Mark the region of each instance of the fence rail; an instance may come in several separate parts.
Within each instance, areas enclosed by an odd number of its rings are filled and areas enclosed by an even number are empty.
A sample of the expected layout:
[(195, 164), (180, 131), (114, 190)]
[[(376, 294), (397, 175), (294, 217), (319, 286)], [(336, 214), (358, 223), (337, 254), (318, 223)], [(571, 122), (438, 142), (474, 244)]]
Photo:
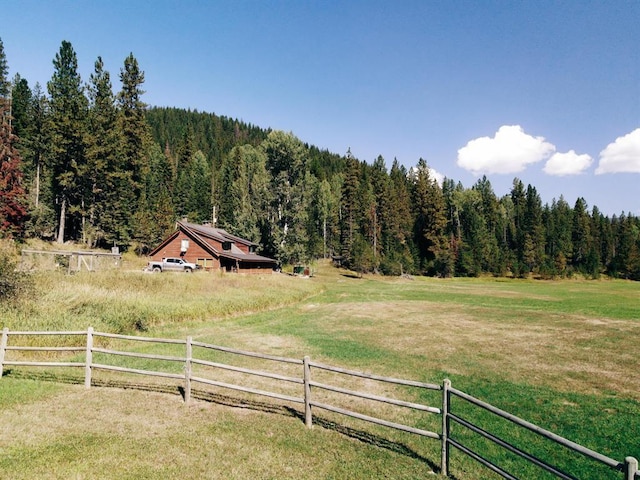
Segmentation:
[[(54, 367), (85, 367), (85, 387), (90, 388), (93, 369), (174, 379), (184, 381), (184, 401), (190, 403), (192, 382), (305, 405), (305, 426), (313, 426), (313, 407), (364, 421), (441, 441), (441, 473), (449, 475), (451, 446), (504, 478), (517, 479), (512, 474), (452, 436), (451, 424), (454, 423), (476, 434), (558, 478), (570, 480), (576, 477), (506, 441), (452, 411), (451, 398), (455, 397), (510, 422), (516, 427), (523, 428), (624, 475), (624, 480), (640, 479), (638, 461), (630, 456), (620, 462), (571, 441), (491, 405), (451, 386), (451, 382), (447, 379), (440, 385), (377, 375), (340, 368), (312, 361), (307, 355), (302, 360), (264, 354), (193, 341), (192, 336), (184, 340), (132, 336), (93, 331), (91, 327), (84, 331), (11, 331), (7, 328), (3, 329), (0, 344), (0, 380), (5, 366)], [(326, 391), (430, 414), (441, 415), (442, 428), (439, 433), (375, 417), (315, 400), (311, 395), (315, 391)], [(442, 404), (437, 407), (349, 389), (311, 379), (311, 368), (326, 372), (427, 390), (441, 392)], [(302, 396), (297, 396), (223, 381), (193, 374), (193, 365), (302, 386)], [(301, 377), (242, 367), (195, 357), (194, 351), (213, 351), (302, 367)], [(185, 356), (165, 355), (103, 348), (94, 346), (95, 337), (134, 342), (177, 345), (184, 348)], [(92, 361), (94, 353), (106, 357), (125, 357), (184, 365), (184, 373), (128, 367)], [(86, 336), (86, 344), (82, 346), (49, 346), (9, 345), (9, 337), (44, 336)], [(51, 352), (56, 354), (85, 352), (84, 361), (34, 361), (22, 359), (7, 360), (7, 353), (22, 352), (30, 353)]]

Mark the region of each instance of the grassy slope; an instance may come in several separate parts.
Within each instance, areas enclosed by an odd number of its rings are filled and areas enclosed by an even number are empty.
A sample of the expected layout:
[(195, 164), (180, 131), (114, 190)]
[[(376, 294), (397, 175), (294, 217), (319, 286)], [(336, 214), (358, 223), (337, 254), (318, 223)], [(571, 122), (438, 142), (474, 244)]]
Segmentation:
[[(482, 279), (353, 279), (323, 266), (316, 278), (304, 280), (281, 275), (262, 278), (207, 275), (147, 275), (127, 271), (69, 277), (49, 274), (36, 279), (41, 292), (36, 300), (2, 311), (5, 324), (11, 328), (84, 329), (89, 324), (100, 330), (128, 332), (137, 327), (147, 329), (147, 334), (181, 338), (190, 334), (202, 341), (298, 358), (308, 353), (315, 360), (378, 373), (438, 383), (447, 375), (456, 387), (616, 459), (640, 453), (634, 432), (640, 431), (639, 361), (631, 347), (640, 332), (640, 285), (628, 282), (547, 282)], [(185, 408), (179, 398), (141, 391), (83, 391), (78, 387), (9, 377), (2, 378), (4, 395), (0, 392), (1, 422), (9, 422), (0, 439), (0, 471), (39, 474), (53, 469), (52, 478), (68, 477), (77, 472), (85, 475), (116, 458), (122, 459), (101, 478), (172, 478), (182, 471), (189, 477), (230, 478), (414, 478), (423, 476), (438, 459), (437, 445), (325, 415), (326, 427), (307, 432), (298, 418), (277, 407), (233, 409), (209, 401)], [(56, 414), (58, 423), (66, 426), (64, 435), (42, 435), (55, 430), (46, 423), (25, 420), (49, 414), (59, 404), (74, 406)], [(486, 472), (454, 454), (455, 474), (462, 478), (484, 477)], [(432, 419), (416, 418), (417, 425), (436, 429)], [(532, 441), (525, 435), (511, 439), (516, 443)], [(498, 423), (497, 428), (508, 436), (512, 430)], [(588, 473), (590, 467), (581, 463), (574, 468)], [(489, 421), (480, 414), (470, 411), (481, 422)], [(243, 444), (251, 447), (251, 455), (240, 449)], [(215, 415), (203, 415), (202, 410), (215, 410)], [(34, 433), (24, 431), (25, 421)]]

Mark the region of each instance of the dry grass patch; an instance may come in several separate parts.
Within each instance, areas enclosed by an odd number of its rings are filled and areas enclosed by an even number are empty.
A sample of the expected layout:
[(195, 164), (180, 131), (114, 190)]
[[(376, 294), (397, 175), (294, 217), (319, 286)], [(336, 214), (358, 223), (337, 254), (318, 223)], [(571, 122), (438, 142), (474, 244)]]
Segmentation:
[[(581, 315), (538, 313), (527, 312), (526, 321), (515, 316), (508, 320), (497, 320), (490, 309), (459, 304), (415, 301), (386, 301), (331, 304), (320, 307), (318, 324), (338, 336), (352, 338), (403, 355), (410, 355), (420, 362), (421, 368), (432, 370), (443, 370), (455, 374), (484, 376), (487, 372), (500, 372), (501, 378), (517, 383), (524, 381), (533, 385), (545, 385), (564, 391), (591, 393), (614, 390), (632, 398), (640, 399), (640, 378), (636, 373), (640, 366), (640, 362), (631, 350), (618, 347), (621, 337), (640, 338), (640, 323), (632, 320), (588, 319)], [(625, 378), (624, 383), (615, 379)]]
[(0, 412), (3, 428), (0, 432), (0, 464), (5, 478), (19, 479), (97, 478), (139, 479), (196, 478), (221, 479), (259, 479), (390, 478), (418, 478), (429, 474), (432, 467), (404, 444), (361, 431), (333, 425), (329, 422), (310, 430), (305, 429), (302, 420), (291, 410), (277, 404), (238, 400), (206, 393), (187, 407), (179, 396), (133, 390), (97, 388), (86, 391), (82, 386), (66, 386), (46, 401), (18, 406)]

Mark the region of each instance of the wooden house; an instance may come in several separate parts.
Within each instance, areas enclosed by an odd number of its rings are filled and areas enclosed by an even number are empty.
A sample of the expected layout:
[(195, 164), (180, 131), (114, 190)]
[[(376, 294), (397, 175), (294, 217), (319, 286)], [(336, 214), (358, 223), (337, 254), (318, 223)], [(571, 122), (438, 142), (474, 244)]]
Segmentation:
[(222, 229), (180, 221), (177, 225), (177, 230), (164, 240), (161, 244), (151, 251), (149, 255), (153, 261), (160, 261), (164, 258), (171, 257), (177, 257), (196, 264), (206, 271), (215, 271), (219, 270), (244, 273), (271, 273), (277, 266), (276, 260), (256, 254), (255, 251), (258, 244), (231, 234)]

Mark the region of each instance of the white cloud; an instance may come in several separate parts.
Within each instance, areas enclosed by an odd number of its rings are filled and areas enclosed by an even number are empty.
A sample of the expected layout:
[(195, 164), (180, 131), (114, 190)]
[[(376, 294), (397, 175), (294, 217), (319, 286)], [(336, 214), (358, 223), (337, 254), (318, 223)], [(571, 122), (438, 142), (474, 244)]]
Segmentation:
[(629, 172), (634, 173), (640, 173), (640, 128), (639, 128), (622, 137), (618, 137), (615, 141), (607, 146), (600, 154), (599, 165), (595, 171), (596, 174)]
[(438, 185), (442, 186), (445, 176), (434, 169), (430, 167), (427, 169), (429, 170), (429, 174), (431, 178), (435, 179)]
[(593, 164), (593, 159), (587, 154), (578, 155), (573, 149), (566, 153), (556, 153), (547, 161), (543, 170), (546, 173), (550, 175), (559, 176), (574, 175), (582, 173)]
[(543, 160), (555, 151), (555, 146), (545, 141), (544, 137), (534, 137), (525, 133), (520, 125), (510, 126), (504, 126), (500, 127), (493, 138), (483, 137), (469, 141), (466, 146), (458, 150), (458, 166), (476, 175), (496, 173), (503, 174), (517, 173), (523, 170), (529, 165)]

